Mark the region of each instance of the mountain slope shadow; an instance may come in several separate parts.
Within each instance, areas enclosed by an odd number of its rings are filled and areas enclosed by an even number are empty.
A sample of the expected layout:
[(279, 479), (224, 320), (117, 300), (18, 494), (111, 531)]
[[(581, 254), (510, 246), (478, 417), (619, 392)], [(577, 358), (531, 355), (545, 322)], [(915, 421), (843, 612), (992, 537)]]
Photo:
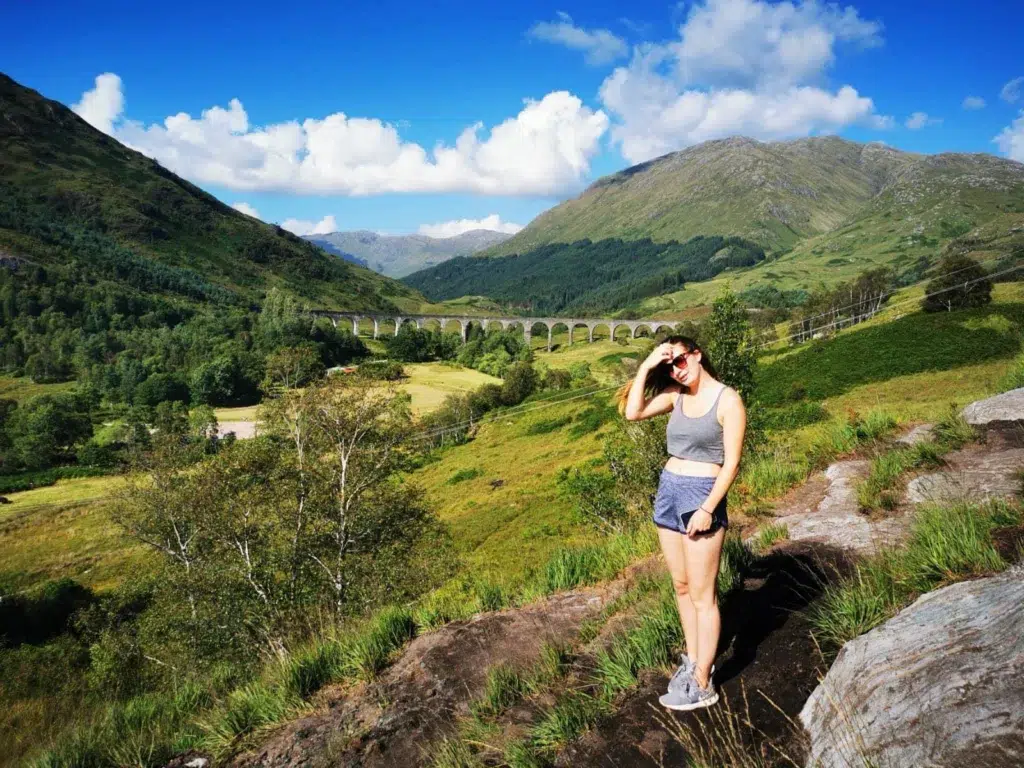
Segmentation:
[(792, 721), (816, 685), (823, 665), (804, 610), (833, 582), (852, 568), (852, 562), (845, 552), (818, 544), (790, 542), (758, 561), (746, 587), (723, 607), (723, 631), (716, 683), (723, 697), (715, 713), (670, 713), (660, 707), (657, 700), (668, 682), (662, 672), (652, 672), (642, 677), (640, 687), (621, 700), (615, 714), (566, 750), (557, 762), (559, 766), (601, 766), (606, 767), (687, 765), (691, 757), (671, 732), (685, 726), (699, 738), (715, 738), (726, 707), (751, 723), (759, 733), (756, 737), (749, 728), (741, 728), (745, 738), (756, 751), (768, 742), (784, 744), (793, 741)]

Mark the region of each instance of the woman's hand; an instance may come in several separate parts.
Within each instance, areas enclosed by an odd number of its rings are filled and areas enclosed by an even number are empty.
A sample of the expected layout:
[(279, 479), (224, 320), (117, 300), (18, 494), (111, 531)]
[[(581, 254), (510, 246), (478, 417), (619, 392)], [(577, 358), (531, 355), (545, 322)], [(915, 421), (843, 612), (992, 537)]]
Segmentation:
[(673, 357), (673, 350), (671, 344), (665, 342), (655, 347), (654, 349), (642, 363), (640, 367), (645, 370), (650, 370), (663, 363), (671, 361)]
[(687, 535), (692, 538), (705, 532), (710, 528), (713, 520), (712, 515), (703, 508), (699, 508), (691, 517), (687, 529)]

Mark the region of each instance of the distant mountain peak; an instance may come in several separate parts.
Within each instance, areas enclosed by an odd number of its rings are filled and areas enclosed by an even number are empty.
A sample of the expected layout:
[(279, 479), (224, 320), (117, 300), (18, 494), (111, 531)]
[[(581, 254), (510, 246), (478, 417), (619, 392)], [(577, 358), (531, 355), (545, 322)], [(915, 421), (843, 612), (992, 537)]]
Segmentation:
[(471, 255), (483, 249), (499, 244), (512, 235), (485, 229), (474, 229), (452, 237), (439, 238), (421, 234), (397, 235), (384, 235), (366, 230), (360, 230), (307, 236), (308, 240), (349, 261), (361, 264), (390, 277), (402, 277), (425, 268), (439, 264), (451, 258)]

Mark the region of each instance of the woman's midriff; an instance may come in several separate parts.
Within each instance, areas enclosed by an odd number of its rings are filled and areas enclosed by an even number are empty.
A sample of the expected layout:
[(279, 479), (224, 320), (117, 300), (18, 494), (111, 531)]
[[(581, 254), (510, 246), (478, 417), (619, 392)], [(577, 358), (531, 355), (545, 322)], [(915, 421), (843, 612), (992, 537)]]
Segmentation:
[(670, 457), (665, 465), (665, 469), (674, 474), (703, 477), (717, 477), (721, 470), (721, 466), (717, 464)]

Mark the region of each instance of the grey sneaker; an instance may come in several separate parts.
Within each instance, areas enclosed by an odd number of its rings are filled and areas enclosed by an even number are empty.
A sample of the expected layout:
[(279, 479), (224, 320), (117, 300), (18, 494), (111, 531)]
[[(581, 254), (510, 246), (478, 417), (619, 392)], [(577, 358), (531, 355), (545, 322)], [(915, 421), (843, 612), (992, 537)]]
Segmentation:
[(659, 703), (668, 709), (679, 711), (688, 711), (711, 706), (718, 701), (719, 696), (710, 678), (706, 689), (702, 689), (694, 682), (687, 686), (665, 694), (659, 698)]
[(687, 687), (693, 682), (693, 672), (696, 664), (685, 655), (680, 658), (682, 662), (670, 679), (668, 685), (667, 690), (670, 694), (677, 690)]

